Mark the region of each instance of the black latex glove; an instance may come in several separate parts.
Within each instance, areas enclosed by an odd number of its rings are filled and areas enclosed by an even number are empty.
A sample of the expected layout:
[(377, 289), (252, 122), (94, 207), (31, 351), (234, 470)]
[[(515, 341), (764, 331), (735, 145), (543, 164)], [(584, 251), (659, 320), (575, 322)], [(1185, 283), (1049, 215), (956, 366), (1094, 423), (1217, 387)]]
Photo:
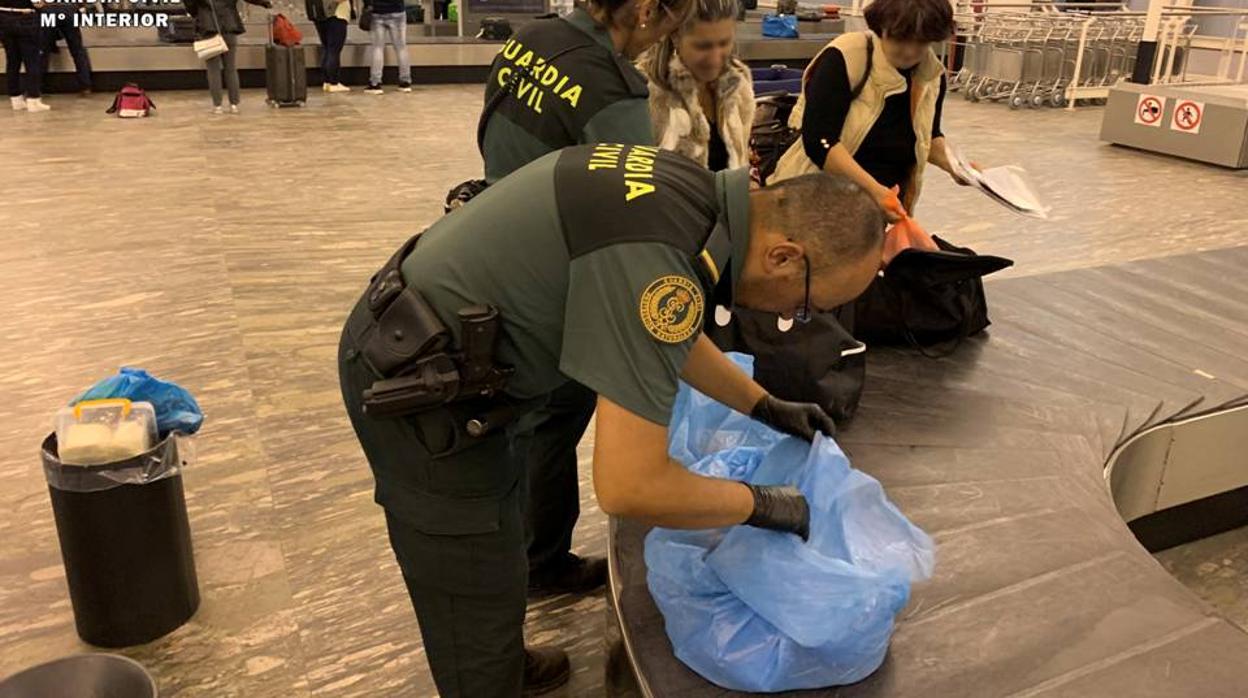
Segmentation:
[(801, 537), (804, 541), (808, 540), (810, 517), (808, 502), (795, 486), (764, 486), (747, 484), (754, 498), (754, 509), (750, 517), (745, 521), (745, 525), (792, 533)]
[(832, 418), (817, 404), (792, 402), (781, 400), (767, 394), (758, 401), (750, 413), (750, 417), (781, 432), (812, 441), (816, 433), (821, 432), (828, 436), (834, 436), (837, 429)]

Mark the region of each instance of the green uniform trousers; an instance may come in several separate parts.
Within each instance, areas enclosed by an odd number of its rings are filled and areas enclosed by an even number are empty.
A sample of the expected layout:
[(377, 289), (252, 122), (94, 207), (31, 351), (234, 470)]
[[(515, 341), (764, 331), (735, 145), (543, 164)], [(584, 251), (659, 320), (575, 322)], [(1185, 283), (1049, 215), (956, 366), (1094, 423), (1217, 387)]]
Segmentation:
[(539, 412), (544, 418), (534, 431), (528, 451), (526, 472), (529, 486), (528, 527), (528, 555), (530, 570), (538, 570), (548, 564), (556, 564), (570, 552), (574, 527), (579, 517), (579, 481), (577, 448), (595, 411), (597, 394), (573, 380), (552, 392), (548, 402)]
[[(465, 416), (452, 407), (400, 418), (374, 419), (362, 413), (362, 392), (378, 379), (345, 331), (338, 352), (340, 383), (346, 408), (376, 481), (376, 500), (385, 510), (390, 541), (415, 610), (433, 678), (442, 698), (515, 698), (521, 695), (524, 663), (523, 638), (528, 568), (526, 552), (525, 508), (527, 483), (523, 472), (529, 437), (501, 432), (467, 442), (453, 424)], [(357, 305), (353, 319), (362, 311)]]

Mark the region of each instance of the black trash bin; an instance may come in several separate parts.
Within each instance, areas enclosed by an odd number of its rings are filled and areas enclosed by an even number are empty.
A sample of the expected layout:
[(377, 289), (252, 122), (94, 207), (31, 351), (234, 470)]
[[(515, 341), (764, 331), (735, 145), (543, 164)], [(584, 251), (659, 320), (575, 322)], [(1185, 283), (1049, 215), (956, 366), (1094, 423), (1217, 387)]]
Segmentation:
[(58, 458), (56, 435), (52, 434), (43, 442), (42, 455), (78, 634), (86, 643), (105, 648), (127, 647), (152, 641), (183, 625), (196, 611), (200, 601), (181, 474), (186, 446), (181, 436), (171, 436), (144, 454), (106, 465), (63, 465)]

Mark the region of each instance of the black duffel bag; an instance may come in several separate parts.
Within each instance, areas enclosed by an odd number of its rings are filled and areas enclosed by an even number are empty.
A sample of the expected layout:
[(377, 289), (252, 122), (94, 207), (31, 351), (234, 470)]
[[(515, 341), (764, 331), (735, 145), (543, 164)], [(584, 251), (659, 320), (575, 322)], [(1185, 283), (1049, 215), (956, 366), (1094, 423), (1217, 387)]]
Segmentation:
[[(982, 277), (1013, 265), (1012, 259), (978, 254), (968, 248), (958, 247), (934, 235), (939, 251), (902, 250), (855, 302), (854, 336), (868, 344), (912, 346), (928, 356), (937, 357), (951, 354), (964, 339), (981, 331), (990, 324)], [(929, 347), (946, 344), (934, 351)]]
[(722, 350), (741, 352), (755, 357), (754, 380), (771, 393), (781, 399), (819, 404), (837, 423), (850, 419), (857, 408), (865, 380), (866, 346), (853, 337), (854, 308), (851, 303), (830, 312), (813, 314), (810, 323), (795, 323), (787, 330), (781, 330), (776, 313), (735, 308), (727, 325), (720, 326), (715, 317), (708, 318), (703, 332)]

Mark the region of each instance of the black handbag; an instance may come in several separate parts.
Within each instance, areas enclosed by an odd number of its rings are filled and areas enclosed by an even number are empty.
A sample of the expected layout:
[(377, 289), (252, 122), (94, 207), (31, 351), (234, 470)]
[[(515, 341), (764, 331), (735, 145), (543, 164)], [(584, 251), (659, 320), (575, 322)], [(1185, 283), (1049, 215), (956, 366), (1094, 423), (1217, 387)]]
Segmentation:
[(819, 404), (837, 423), (850, 419), (857, 408), (865, 380), (866, 346), (853, 337), (855, 306), (848, 304), (833, 311), (814, 314), (809, 324), (794, 323), (787, 331), (781, 330), (775, 313), (736, 308), (727, 324), (720, 326), (715, 317), (708, 318), (703, 332), (722, 350), (746, 353), (755, 357), (754, 380), (771, 393), (781, 399)]
[[(958, 247), (934, 235), (939, 251), (902, 250), (855, 302), (854, 337), (870, 344), (911, 346), (934, 358), (951, 354), (965, 338), (980, 332), (990, 324), (982, 277), (1013, 265), (1013, 260), (995, 256), (978, 255), (968, 248)], [(942, 343), (947, 345), (934, 351), (928, 348)]]
[(373, 24), (373, 14), (371, 8), (366, 6), (359, 15), (358, 25), (361, 30), (370, 32)]

